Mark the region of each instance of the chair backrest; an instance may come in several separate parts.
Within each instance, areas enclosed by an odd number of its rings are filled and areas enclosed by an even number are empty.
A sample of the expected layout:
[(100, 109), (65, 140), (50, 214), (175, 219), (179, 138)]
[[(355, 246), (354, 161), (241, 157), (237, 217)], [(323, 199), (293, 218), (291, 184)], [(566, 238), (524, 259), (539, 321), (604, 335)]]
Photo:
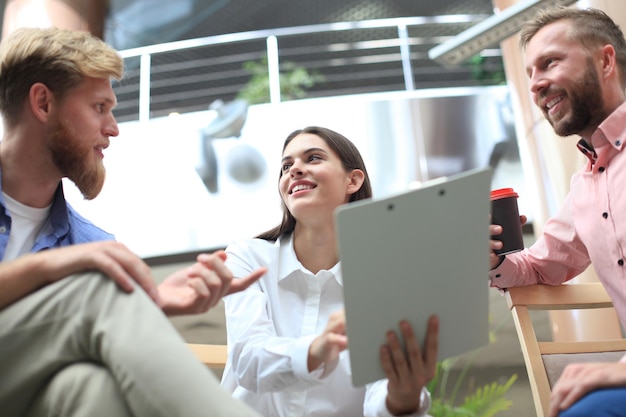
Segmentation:
[(529, 310), (574, 310), (612, 307), (612, 302), (601, 283), (586, 283), (584, 284), (569, 284), (557, 286), (538, 285), (511, 288), (506, 291), (507, 302), (513, 316), (529, 378), (533, 399), (538, 417), (544, 417), (548, 415), (551, 388), (561, 374), (567, 363), (601, 361), (618, 361), (626, 352), (626, 339), (594, 341), (548, 342), (541, 342), (537, 340)]

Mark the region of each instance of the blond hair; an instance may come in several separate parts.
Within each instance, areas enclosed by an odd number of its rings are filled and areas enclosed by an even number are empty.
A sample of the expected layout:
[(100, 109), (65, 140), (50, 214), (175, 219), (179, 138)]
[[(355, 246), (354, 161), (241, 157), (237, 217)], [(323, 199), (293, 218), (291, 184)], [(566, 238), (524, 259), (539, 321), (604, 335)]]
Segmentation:
[(604, 12), (598, 9), (589, 8), (585, 9), (572, 8), (559, 6), (539, 10), (534, 17), (523, 25), (520, 35), (520, 48), (524, 50), (539, 30), (548, 25), (556, 22), (566, 20), (571, 22), (568, 32), (569, 38), (579, 42), (587, 50), (608, 44), (612, 45), (616, 52), (616, 59), (620, 72), (620, 78), (623, 87), (626, 86), (626, 41), (623, 33), (617, 24)]
[(124, 62), (115, 49), (98, 38), (86, 32), (55, 28), (22, 28), (15, 31), (7, 38), (0, 43), (0, 110), (8, 126), (14, 126), (18, 121), (24, 101), (28, 96), (31, 86), (36, 83), (43, 83), (53, 92), (58, 99), (63, 99), (68, 92), (82, 83), (85, 77), (120, 80), (123, 76)]

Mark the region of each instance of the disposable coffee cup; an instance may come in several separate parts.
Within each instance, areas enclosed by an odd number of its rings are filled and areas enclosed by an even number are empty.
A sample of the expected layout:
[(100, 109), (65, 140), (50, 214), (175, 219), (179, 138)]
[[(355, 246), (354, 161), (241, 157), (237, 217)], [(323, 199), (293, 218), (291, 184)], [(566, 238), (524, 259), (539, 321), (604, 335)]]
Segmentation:
[(503, 188), (491, 191), (490, 195), (491, 201), (491, 223), (502, 226), (502, 234), (490, 236), (492, 240), (499, 240), (503, 243), (503, 247), (498, 250), (493, 250), (496, 255), (504, 255), (522, 250), (524, 247), (523, 237), (517, 201), (519, 195), (511, 188)]

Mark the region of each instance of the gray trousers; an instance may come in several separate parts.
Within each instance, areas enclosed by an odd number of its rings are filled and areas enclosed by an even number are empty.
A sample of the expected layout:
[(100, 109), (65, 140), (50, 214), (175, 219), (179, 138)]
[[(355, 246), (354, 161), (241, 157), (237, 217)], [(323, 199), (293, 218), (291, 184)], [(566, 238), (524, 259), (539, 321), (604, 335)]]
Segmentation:
[(122, 293), (113, 281), (96, 272), (72, 276), (42, 288), (0, 311), (0, 416), (128, 416), (165, 417), (176, 416), (249, 417), (258, 416), (249, 407), (235, 400), (223, 389), (210, 371), (196, 359), (162, 311), (138, 288), (131, 294)]

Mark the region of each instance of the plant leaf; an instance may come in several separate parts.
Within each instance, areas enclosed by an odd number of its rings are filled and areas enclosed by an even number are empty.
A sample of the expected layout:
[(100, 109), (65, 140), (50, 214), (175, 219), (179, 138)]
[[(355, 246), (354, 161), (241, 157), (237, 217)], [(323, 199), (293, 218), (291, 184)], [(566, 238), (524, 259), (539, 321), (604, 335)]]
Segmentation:
[(474, 394), (466, 397), (464, 402), (460, 407), (472, 411), (476, 417), (491, 417), (495, 416), (497, 412), (508, 410), (513, 403), (504, 397), (517, 378), (517, 374), (513, 374), (506, 383), (502, 384), (494, 383), (488, 384), (483, 387), (479, 387)]

